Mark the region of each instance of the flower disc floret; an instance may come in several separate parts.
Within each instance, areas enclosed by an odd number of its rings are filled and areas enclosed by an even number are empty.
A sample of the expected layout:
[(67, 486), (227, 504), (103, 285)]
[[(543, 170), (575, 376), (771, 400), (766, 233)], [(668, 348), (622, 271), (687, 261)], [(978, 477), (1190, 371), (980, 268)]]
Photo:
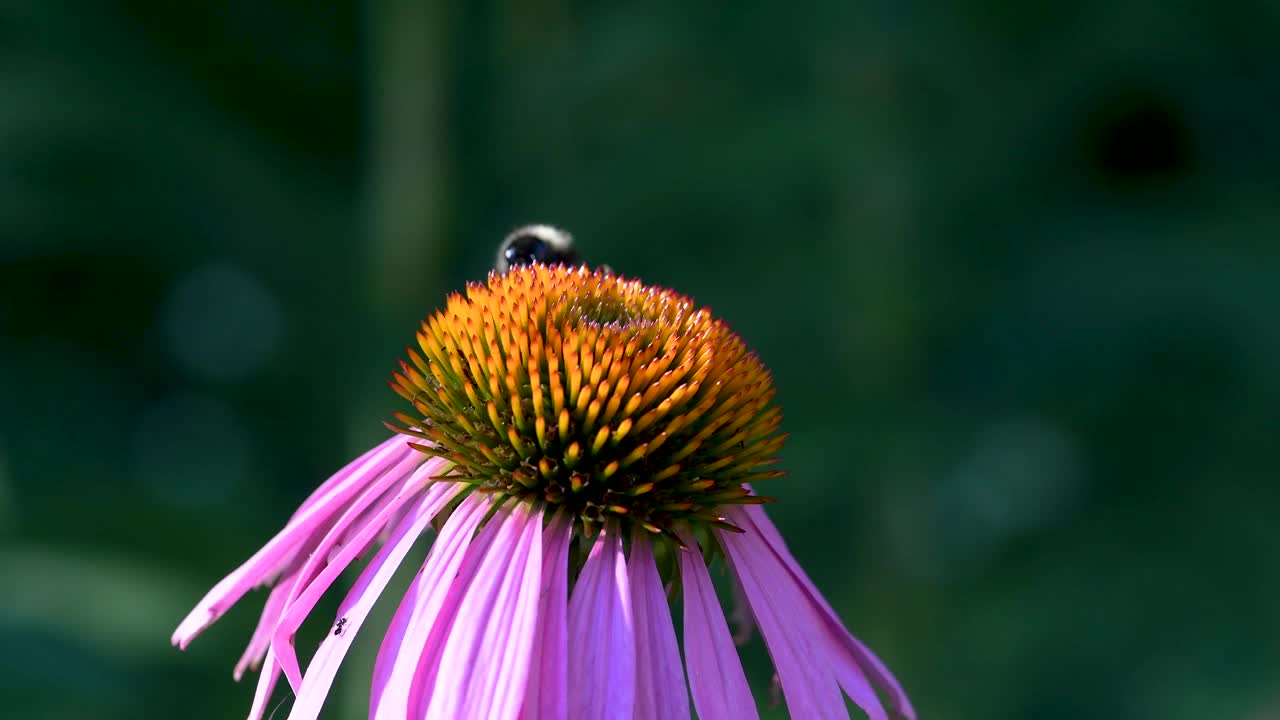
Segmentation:
[(598, 270), (532, 264), (469, 286), (464, 294), (454, 293), (443, 308), (424, 321), (417, 337), (419, 350), (410, 349), (391, 385), (419, 414), (396, 413), (397, 431), (426, 440), (413, 447), (453, 463), (446, 478), (475, 485), (480, 490), (543, 502), (570, 511), (589, 532), (610, 518), (674, 538), (679, 523), (732, 529), (717, 507), (765, 502), (745, 485), (783, 474), (768, 468), (786, 437), (777, 432), (781, 418), (768, 370), (726, 324), (678, 293)]

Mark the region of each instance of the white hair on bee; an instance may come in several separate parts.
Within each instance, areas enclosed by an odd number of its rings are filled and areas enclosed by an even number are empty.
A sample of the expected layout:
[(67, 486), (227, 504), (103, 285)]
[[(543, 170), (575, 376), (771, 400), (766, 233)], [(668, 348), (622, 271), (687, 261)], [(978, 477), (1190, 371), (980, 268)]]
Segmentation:
[(518, 228), (509, 233), (498, 248), (494, 267), (498, 273), (504, 274), (513, 267), (535, 263), (550, 264), (577, 265), (580, 261), (572, 235), (568, 232), (552, 226), (543, 224), (530, 224)]

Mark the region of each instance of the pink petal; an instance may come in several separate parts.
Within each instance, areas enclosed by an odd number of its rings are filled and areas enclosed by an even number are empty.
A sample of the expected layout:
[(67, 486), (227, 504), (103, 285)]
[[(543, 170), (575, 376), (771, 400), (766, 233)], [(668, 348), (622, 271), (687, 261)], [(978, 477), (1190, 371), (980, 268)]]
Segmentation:
[(560, 512), (555, 515), (544, 532), (541, 598), (537, 616), (537, 625), (531, 650), (529, 677), (534, 680), (527, 683), (523, 714), (523, 720), (568, 720), (567, 617), (568, 579), (568, 550), (573, 521), (571, 514)]
[[(399, 493), (385, 498), (387, 505), (403, 504), (437, 473), (444, 461), (434, 458), (421, 465), (419, 457), (410, 455), (367, 485), (357, 498), (348, 505), (298, 571), (299, 579), (286, 599), (284, 614), (272, 633), (272, 645), (276, 658), (295, 693), (301, 687), (301, 674), (293, 642), (293, 634), (319, 598), (363, 547), (363, 542), (336, 548), (354, 522), (363, 515), (364, 511), (380, 502), (391, 487), (399, 485)], [(382, 525), (369, 525), (361, 531), (370, 539), (382, 530)]]
[(636, 649), (636, 693), (635, 720), (664, 720), (690, 717), (689, 700), (676, 636), (663, 584), (658, 572), (649, 538), (642, 531), (633, 534), (629, 561), (631, 596), (635, 625)]
[(462, 489), (462, 484), (439, 482), (431, 484), (412, 505), (376, 556), (371, 560), (339, 607), (338, 617), (345, 620), (340, 631), (328, 632), (307, 668), (295, 703), (289, 716), (290, 720), (303, 720), (317, 717), (326, 698), (338, 669), (357, 633), (388, 583), (415, 542), (427, 529), (431, 521)]
[[(426, 462), (438, 467), (433, 474), (417, 476), (399, 486), (392, 485), (359, 513), (354, 518), (329, 552), (326, 562), (333, 562), (339, 552), (350, 546), (355, 545), (355, 557), (361, 556), (378, 541), (380, 537), (384, 538), (388, 529), (392, 527), (399, 510), (404, 507), (404, 492), (407, 486), (412, 485), (415, 492), (421, 489), (432, 482), (431, 478), (440, 474), (440, 465), (447, 466), (436, 458), (430, 458)], [(365, 533), (365, 528), (374, 523), (381, 532)]]
[(297, 579), (294, 573), (281, 580), (270, 592), (255, 630), (245, 651), (235, 667), (233, 677), (237, 682), (241, 680), (246, 670), (258, 668), (270, 645), (271, 633), (283, 612), (285, 601), (292, 584)]
[(426, 643), (436, 615), (440, 609), (471, 543), (473, 534), (488, 510), (490, 504), (487, 497), (474, 494), (464, 499), (450, 516), (432, 547), (426, 562), (400, 604), (375, 661), (370, 713), (370, 718), (402, 720), (407, 717), (412, 683), (419, 657)]
[(748, 720), (758, 718), (758, 713), (723, 612), (716, 596), (708, 570), (699, 551), (696, 538), (691, 533), (682, 533), (681, 540), (690, 548), (679, 553), (684, 600), (684, 638), (688, 677), (694, 705), (700, 720)]
[[(270, 699), (282, 671), (273, 647), (269, 646), (264, 658), (249, 716), (249, 720), (260, 720), (266, 710), (266, 704)], [(303, 570), (299, 569), (289, 576), (290, 580), (287, 585), (286, 604), (289, 597), (300, 591), (302, 584), (306, 582), (306, 578), (302, 574)]]
[(349, 470), (384, 450), (388, 449), (397, 450), (412, 450), (406, 446), (409, 438), (402, 435), (396, 435), (375, 446), (351, 462), (336, 474), (321, 483), (298, 507), (295, 516), (316, 504), (333, 488), (344, 481), (349, 475)]
[(247, 561), (217, 584), (179, 625), (172, 637), (173, 644), (185, 649), (192, 639), (215, 621), (249, 589), (263, 582), (276, 572), (280, 567), (319, 526), (331, 518), (343, 503), (358, 492), (366, 482), (415, 452), (401, 443), (388, 441), (376, 451), (347, 466), (326, 483), (329, 489), (309, 502), (282, 530)]
[(481, 528), (472, 541), (437, 613), (425, 623), (429, 626), (426, 642), (411, 661), (416, 660), (416, 667), (411, 681), (408, 702), (409, 716), (415, 718), (424, 717), (434, 696), (435, 682), (441, 668), (444, 650), (465, 595), (479, 571), (483, 560), (489, 555), (508, 516), (507, 510), (500, 510), (492, 515), (488, 523)]
[(855, 694), (858, 678), (866, 674), (889, 695), (891, 707), (897, 715), (908, 720), (915, 720), (916, 713), (908, 697), (900, 684), (884, 663), (867, 647), (848, 632), (834, 611), (789, 551), (781, 535), (762, 508), (758, 506), (749, 506), (744, 510), (734, 508), (726, 512), (732, 522), (749, 531), (748, 523), (762, 536), (772, 552), (785, 566), (796, 582), (800, 584), (809, 600), (818, 608), (835, 645), (831, 658), (842, 686), (860, 707), (864, 707)]
[(490, 550), (483, 559), (461, 602), (444, 647), (427, 720), (455, 720), (459, 718), (485, 718), (491, 720), (516, 720), (525, 691), (541, 586), (542, 512), (519, 503), (508, 512)]
[(794, 717), (822, 719), (848, 719), (848, 714), (839, 685), (823, 654), (825, 630), (820, 619), (808, 602), (803, 592), (769, 550), (759, 533), (733, 533), (716, 530), (716, 536), (725, 552), (744, 591), (779, 676), (790, 714)]
[(626, 564), (620, 537), (615, 528), (607, 527), (601, 531), (589, 554), (573, 592), (569, 607), (569, 676), (572, 680), (569, 689), (569, 717), (579, 718), (631, 720), (635, 701), (635, 643)]
[(276, 662), (273, 651), (268, 649), (266, 653), (248, 718), (248, 720), (261, 720), (264, 714), (281, 672), (279, 666)]

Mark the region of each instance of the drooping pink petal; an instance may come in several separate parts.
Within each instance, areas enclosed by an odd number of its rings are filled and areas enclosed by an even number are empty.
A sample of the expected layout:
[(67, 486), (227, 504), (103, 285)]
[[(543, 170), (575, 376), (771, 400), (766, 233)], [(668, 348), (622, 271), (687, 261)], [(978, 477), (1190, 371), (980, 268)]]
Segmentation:
[(193, 638), (214, 622), (246, 592), (276, 573), (280, 567), (316, 529), (340, 510), (345, 502), (360, 491), (366, 483), (415, 452), (399, 442), (386, 442), (378, 450), (347, 466), (337, 474), (329, 488), (295, 516), (281, 531), (238, 568), (215, 585), (179, 625), (172, 637), (173, 644), (185, 649)]
[[(280, 676), (282, 672), (281, 665), (276, 657), (274, 649), (269, 645), (263, 661), (249, 715), (247, 720), (261, 720)], [(301, 587), (306, 581), (301, 568), (288, 575), (286, 599), (286, 605), (289, 597), (301, 591)]]
[(233, 676), (237, 682), (241, 680), (246, 670), (258, 668), (270, 645), (272, 631), (282, 614), (286, 598), (294, 578), (292, 574), (281, 579), (269, 594), (258, 623), (247, 647), (234, 669)]
[(650, 539), (641, 531), (633, 534), (631, 552), (628, 565), (636, 643), (636, 683), (635, 720), (677, 720), (690, 717), (689, 702), (677, 640), (663, 584), (654, 559)]
[(418, 658), (427, 641), (435, 616), (441, 607), (471, 543), (473, 534), (487, 512), (490, 503), (487, 497), (474, 494), (464, 499), (450, 516), (432, 547), (425, 563), (404, 597), (384, 639), (375, 662), (370, 711), (370, 717), (379, 720), (402, 720), (407, 717), (412, 682)]
[(295, 515), (303, 512), (324, 498), (331, 490), (349, 477), (351, 470), (380, 452), (389, 449), (403, 452), (411, 450), (406, 443), (411, 439), (401, 435), (395, 435), (383, 441), (349, 463), (340, 471), (320, 484), (299, 506)]
[[(420, 456), (406, 456), (403, 460), (366, 485), (362, 492), (347, 505), (298, 571), (299, 578), (286, 598), (284, 612), (272, 635), (272, 645), (276, 658), (295, 693), (301, 687), (301, 673), (293, 643), (293, 634), (319, 598), (364, 546), (360, 544), (337, 547), (352, 525), (366, 510), (384, 499), (402, 504), (423, 487), (438, 470), (443, 461), (433, 458), (422, 465)], [(370, 538), (383, 528), (367, 526), (363, 531)], [(394, 486), (400, 491), (389, 498), (385, 495)]]
[(684, 635), (687, 672), (694, 705), (700, 720), (758, 720), (758, 713), (722, 609), (717, 598), (708, 570), (699, 551), (696, 538), (691, 533), (682, 533), (680, 538), (690, 549), (681, 551), (679, 555), (684, 602)]
[(626, 564), (620, 536), (615, 528), (607, 527), (601, 531), (589, 553), (570, 600), (569, 609), (569, 717), (608, 720), (632, 720), (635, 699), (635, 639)]
[[(847, 720), (848, 714), (838, 682), (823, 655), (825, 630), (820, 618), (808, 602), (802, 590), (770, 552), (760, 534), (717, 531), (716, 535), (743, 589), (779, 676), (789, 712), (794, 717), (840, 720)], [(876, 703), (880, 716), (871, 713), (874, 720), (883, 720), (883, 711)]]
[(281, 671), (272, 651), (269, 647), (264, 658), (255, 693), (247, 720), (262, 720), (267, 709), (267, 705), (278, 681)]
[[(325, 562), (333, 563), (339, 553), (355, 544), (353, 557), (360, 557), (382, 537), (386, 535), (398, 515), (395, 513), (405, 505), (404, 489), (411, 483), (407, 481), (398, 485), (391, 485), (353, 518), (345, 530), (330, 549)], [(434, 474), (425, 476), (420, 475), (411, 479), (416, 490), (431, 482), (430, 477), (440, 474), (438, 469)], [(368, 533), (364, 530), (373, 523), (380, 532)], [(432, 458), (426, 462), (433, 462), (439, 459)]]
[(829, 604), (789, 551), (780, 533), (761, 507), (748, 505), (745, 509), (731, 508), (726, 514), (732, 522), (749, 531), (753, 529), (763, 538), (773, 554), (779, 559), (804, 590), (807, 597), (819, 610), (835, 646), (832, 659), (842, 686), (852, 699), (862, 707), (857, 695), (866, 692), (858, 687), (858, 679), (869, 675), (873, 682), (888, 694), (891, 707), (896, 715), (907, 720), (915, 720), (916, 714), (913, 706), (901, 685), (883, 662), (868, 648), (848, 631)]
[(461, 603), (445, 644), (427, 716), (428, 720), (456, 720), (460, 718), (495, 720), (516, 720), (525, 691), (541, 584), (542, 512), (517, 503), (509, 512), (491, 549), (484, 558)]
[(572, 516), (561, 511), (554, 516), (544, 532), (542, 582), (535, 634), (531, 649), (529, 677), (534, 679), (527, 683), (522, 720), (568, 720), (568, 621), (567, 616), (568, 584), (568, 550), (573, 521)]
[(327, 634), (308, 666), (288, 720), (309, 720), (318, 716), (340, 665), (373, 606), (415, 542), (427, 529), (431, 521), (462, 489), (462, 484), (439, 482), (430, 485), (410, 507), (386, 542), (362, 573), (337, 610), (342, 626)]

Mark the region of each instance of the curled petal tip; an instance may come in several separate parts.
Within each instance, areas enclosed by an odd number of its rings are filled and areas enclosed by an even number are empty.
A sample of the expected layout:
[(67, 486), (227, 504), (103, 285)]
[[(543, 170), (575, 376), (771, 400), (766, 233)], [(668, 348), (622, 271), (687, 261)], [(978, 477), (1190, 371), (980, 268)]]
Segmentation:
[(204, 605), (195, 609), (180, 623), (171, 637), (171, 644), (184, 651), (192, 641), (220, 618), (222, 613), (218, 609)]

